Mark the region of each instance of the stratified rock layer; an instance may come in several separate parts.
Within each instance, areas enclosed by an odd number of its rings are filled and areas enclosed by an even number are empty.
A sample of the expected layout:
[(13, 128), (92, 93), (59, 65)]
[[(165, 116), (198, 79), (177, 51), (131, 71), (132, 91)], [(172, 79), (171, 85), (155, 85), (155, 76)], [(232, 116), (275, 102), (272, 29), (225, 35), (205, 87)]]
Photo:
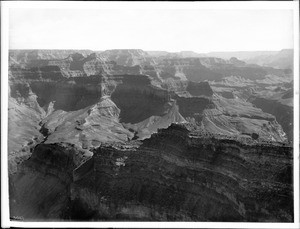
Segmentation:
[[(36, 147), (30, 159), (24, 163), (19, 173), (12, 176), (11, 181), (11, 196), (13, 203), (11, 210), (11, 215), (23, 214), (26, 220), (34, 218), (88, 220), (119, 220), (182, 221), (250, 221), (291, 222), (293, 218), (292, 167), (292, 148), (282, 143), (264, 144), (258, 144), (253, 141), (237, 139), (229, 139), (224, 136), (200, 135), (196, 132), (190, 131), (187, 124), (183, 125), (172, 124), (168, 129), (161, 130), (150, 138), (141, 142), (133, 142), (126, 144), (103, 145), (96, 149), (92, 157), (87, 158), (79, 151), (71, 145), (47, 144), (42, 144)], [(30, 210), (25, 213), (25, 208)], [(44, 180), (41, 184), (41, 176)]]
[(93, 165), (88, 176), (81, 174), (79, 169), (75, 171), (76, 177), (71, 196), (72, 200), (94, 211), (93, 219), (128, 220), (143, 220), (226, 221), (291, 221), (293, 217), (292, 178), (292, 151), (290, 147), (280, 144), (269, 145), (265, 144), (258, 145), (250, 142), (241, 142), (220, 137), (219, 139), (209, 136), (199, 136), (189, 132), (185, 126), (174, 124), (167, 129), (161, 131), (142, 143), (137, 149), (131, 149), (103, 146), (94, 152)]

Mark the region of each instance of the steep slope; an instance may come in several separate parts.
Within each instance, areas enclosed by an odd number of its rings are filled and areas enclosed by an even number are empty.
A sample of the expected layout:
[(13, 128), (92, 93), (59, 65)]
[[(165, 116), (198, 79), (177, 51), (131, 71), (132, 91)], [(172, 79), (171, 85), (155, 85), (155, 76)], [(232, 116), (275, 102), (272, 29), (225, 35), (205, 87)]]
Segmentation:
[(269, 98), (255, 97), (250, 99), (251, 102), (257, 107), (261, 109), (265, 112), (272, 114), (276, 117), (277, 122), (281, 125), (289, 140), (293, 142), (293, 103), (283, 103), (273, 98)]
[[(15, 87), (11, 84), (8, 88), (8, 156), (8, 163), (9, 173), (14, 173), (17, 169), (18, 164), (30, 157), (32, 149), (45, 138), (43, 136), (39, 131), (40, 127), (39, 122), (44, 118), (46, 113), (38, 104), (36, 95), (32, 92), (28, 84), (24, 83), (22, 87)], [(11, 72), (9, 72), (9, 78), (12, 78)]]
[(128, 129), (134, 131), (136, 138), (140, 139), (141, 140), (147, 138), (148, 138), (154, 133), (156, 133), (159, 128), (165, 128), (169, 127), (172, 123), (182, 123), (186, 122), (186, 121), (179, 112), (179, 110), (178, 105), (177, 105), (175, 100), (169, 102), (169, 104), (167, 104), (171, 107), (167, 110), (167, 114), (166, 114), (162, 116), (152, 116), (148, 118), (141, 122), (134, 124), (129, 123), (123, 125)]
[(17, 102), (14, 98), (9, 98), (8, 105), (8, 165), (9, 173), (12, 173), (16, 171), (18, 164), (30, 157), (32, 149), (36, 144), (41, 142), (44, 138), (42, 134), (39, 131), (40, 128), (39, 123), (42, 119), (42, 114), (25, 104)]
[(236, 101), (223, 101), (220, 103), (224, 102), (228, 105), (225, 110), (222, 109), (223, 105), (219, 106), (217, 104), (217, 109), (206, 109), (203, 113), (202, 125), (201, 127), (202, 131), (216, 134), (220, 133), (229, 136), (237, 136), (241, 135), (245, 137), (256, 139), (259, 141), (278, 141), (283, 142), (287, 141), (287, 137), (285, 133), (280, 125), (276, 120), (274, 116), (265, 113), (249, 104), (244, 104), (240, 101), (238, 105)]
[(120, 111), (108, 96), (103, 96), (97, 104), (76, 111), (68, 112), (57, 110), (43, 120), (43, 128), (47, 130), (47, 139), (44, 143), (51, 144), (49, 143), (64, 142), (69, 143), (77, 146), (83, 149), (89, 149), (92, 147), (98, 147), (103, 142), (114, 141), (112, 142), (125, 141), (134, 137), (132, 133), (124, 128), (119, 122), (119, 117)]
[(34, 148), (33, 153), (29, 160), (24, 161), (21, 165), (17, 173), (10, 175), (9, 180), (10, 215), (10, 217), (15, 217), (22, 216), (25, 221), (38, 221), (59, 220), (63, 218), (63, 213), (69, 204), (70, 186), (73, 178), (72, 173), (74, 169), (86, 160), (82, 152), (74, 146), (69, 144), (54, 144), (42, 144), (38, 145)]
[(165, 106), (169, 99), (169, 95), (167, 91), (161, 88), (152, 85), (149, 77), (142, 75), (128, 75), (123, 77), (122, 84), (118, 84), (111, 96), (112, 101), (114, 102), (121, 111), (120, 116), (120, 121), (126, 123), (137, 123), (142, 121), (154, 115), (162, 115), (167, 111)]

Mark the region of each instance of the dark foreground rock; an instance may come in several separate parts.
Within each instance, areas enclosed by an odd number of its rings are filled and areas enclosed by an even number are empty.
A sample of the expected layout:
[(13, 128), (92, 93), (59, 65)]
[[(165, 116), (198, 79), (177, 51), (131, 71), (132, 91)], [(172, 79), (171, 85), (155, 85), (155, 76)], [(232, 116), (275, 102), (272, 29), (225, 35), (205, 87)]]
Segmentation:
[(141, 142), (132, 141), (126, 144), (116, 144), (102, 145), (94, 151), (94, 155), (88, 159), (83, 157), (81, 152), (69, 145), (47, 144), (38, 145), (34, 150), (31, 158), (25, 162), (19, 172), (11, 176), (11, 215), (22, 214), (26, 220), (36, 219), (59, 220), (92, 220), (101, 221), (105, 220), (120, 221), (229, 221), (293, 222), (292, 147), (282, 143), (258, 143), (253, 140), (246, 143), (236, 139), (229, 139), (221, 136), (201, 135), (192, 131), (185, 125), (172, 124), (168, 129), (161, 130), (150, 138)]

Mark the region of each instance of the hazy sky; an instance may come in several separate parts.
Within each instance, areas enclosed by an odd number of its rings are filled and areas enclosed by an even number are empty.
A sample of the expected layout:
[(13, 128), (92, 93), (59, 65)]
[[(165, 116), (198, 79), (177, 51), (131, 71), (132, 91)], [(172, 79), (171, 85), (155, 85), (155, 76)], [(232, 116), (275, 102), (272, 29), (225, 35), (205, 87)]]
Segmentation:
[(118, 49), (132, 49), (176, 51), (189, 50), (198, 52), (221, 51), (233, 51), (278, 50), (286, 48), (293, 48), (293, 10), (211, 10), (189, 9), (146, 9), (142, 10), (118, 9), (91, 9), (9, 9), (9, 49), (90, 49), (95, 50)]

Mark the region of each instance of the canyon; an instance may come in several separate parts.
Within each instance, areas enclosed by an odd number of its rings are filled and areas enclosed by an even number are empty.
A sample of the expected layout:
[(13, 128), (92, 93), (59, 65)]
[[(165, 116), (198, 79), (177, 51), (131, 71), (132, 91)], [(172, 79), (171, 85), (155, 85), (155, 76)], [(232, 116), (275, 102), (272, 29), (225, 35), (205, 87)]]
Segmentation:
[(227, 59), (188, 52), (172, 55), (165, 52), (148, 52), (141, 50), (126, 49), (101, 51), (81, 50), (9, 50), (8, 148), (10, 216), (23, 216), (25, 221), (37, 220), (130, 221), (192, 221), (263, 222), (292, 222), (294, 218), (293, 199), (293, 69), (274, 68), (270, 65), (259, 65), (232, 57)]

